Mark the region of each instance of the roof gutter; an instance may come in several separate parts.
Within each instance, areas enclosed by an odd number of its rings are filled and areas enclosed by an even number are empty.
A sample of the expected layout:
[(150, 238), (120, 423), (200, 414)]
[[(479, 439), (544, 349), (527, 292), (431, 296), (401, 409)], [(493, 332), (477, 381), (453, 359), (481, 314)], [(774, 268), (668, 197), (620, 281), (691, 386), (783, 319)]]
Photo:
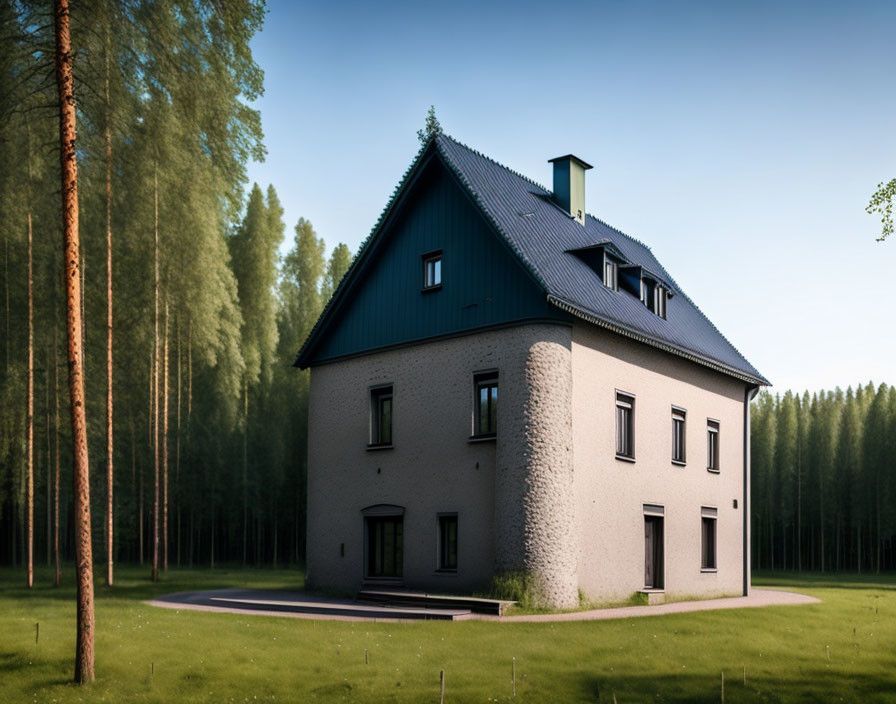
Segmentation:
[(745, 388), (744, 405), (743, 442), (743, 496), (742, 500), (743, 524), (743, 596), (749, 596), (751, 583), (751, 530), (750, 507), (751, 484), (751, 457), (750, 446), (751, 422), (750, 403), (756, 396), (759, 390), (759, 385), (750, 385)]
[(750, 384), (759, 386), (768, 385), (768, 381), (760, 377), (755, 377), (718, 362), (698, 356), (683, 349), (669, 344), (663, 343), (619, 325), (614, 324), (585, 312), (579, 308), (551, 294), (548, 294), (548, 301), (552, 304), (573, 315), (596, 325), (610, 330), (618, 334), (670, 353)]

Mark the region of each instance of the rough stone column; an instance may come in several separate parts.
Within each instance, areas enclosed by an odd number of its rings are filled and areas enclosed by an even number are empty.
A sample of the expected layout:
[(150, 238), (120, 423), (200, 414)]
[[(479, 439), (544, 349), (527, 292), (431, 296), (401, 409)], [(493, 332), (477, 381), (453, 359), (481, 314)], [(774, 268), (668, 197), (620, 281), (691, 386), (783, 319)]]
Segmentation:
[(544, 604), (556, 608), (572, 608), (578, 605), (578, 589), (573, 482), (571, 328), (545, 325), (521, 328), (519, 351), (501, 371), (495, 507), (496, 570), (522, 572), (533, 581)]

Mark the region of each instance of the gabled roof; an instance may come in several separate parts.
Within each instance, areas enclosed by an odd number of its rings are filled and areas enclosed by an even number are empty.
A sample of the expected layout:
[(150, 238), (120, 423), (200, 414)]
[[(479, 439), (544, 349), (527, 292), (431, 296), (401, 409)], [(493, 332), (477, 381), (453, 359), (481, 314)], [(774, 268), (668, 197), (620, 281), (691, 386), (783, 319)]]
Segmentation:
[[(552, 192), (440, 132), (421, 149), (370, 235), (361, 248), (355, 261), (300, 352), (297, 364), (305, 365), (310, 348), (330, 310), (344, 294), (354, 270), (362, 264), (388, 216), (421, 162), (435, 152), (455, 175), (488, 220), (542, 287), (549, 301), (564, 311), (617, 333), (686, 358), (751, 383), (764, 384), (769, 383), (728, 341), (687, 296), (644, 244), (590, 215), (586, 216), (584, 226), (571, 217), (554, 202)], [(601, 276), (576, 252), (601, 246), (633, 266), (640, 266), (677, 296), (668, 307), (666, 320), (656, 315), (637, 298), (624, 291), (615, 292), (603, 286)]]

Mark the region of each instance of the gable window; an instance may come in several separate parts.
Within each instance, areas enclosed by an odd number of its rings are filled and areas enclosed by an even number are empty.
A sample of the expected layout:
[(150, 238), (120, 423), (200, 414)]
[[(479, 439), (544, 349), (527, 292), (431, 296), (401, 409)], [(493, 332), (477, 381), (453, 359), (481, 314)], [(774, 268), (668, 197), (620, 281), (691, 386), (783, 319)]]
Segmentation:
[(438, 568), (441, 571), (456, 571), (458, 563), (457, 557), (458, 539), (457, 540), (458, 521), (457, 514), (443, 514), (439, 516), (439, 545)]
[(393, 389), (392, 385), (373, 388), (370, 392), (371, 421), (370, 426), (371, 430), (370, 445), (375, 447), (392, 445), (393, 418)]
[(433, 289), (442, 286), (442, 251), (438, 251), (423, 256), (423, 289)]
[(634, 460), (634, 397), (624, 393), (616, 392), (616, 458)]
[(653, 293), (653, 305), (652, 309), (655, 314), (664, 319), (666, 318), (667, 291), (663, 286), (655, 285)]
[(615, 291), (618, 290), (618, 265), (616, 261), (606, 256), (605, 255), (604, 260), (603, 285)]
[(701, 512), (702, 530), (701, 549), (701, 569), (707, 571), (715, 571), (717, 568), (717, 508), (702, 507)]
[(496, 436), (497, 423), (498, 377), (497, 371), (474, 375), (475, 400), (474, 417), (474, 431), (473, 436), (477, 438), (487, 438)]
[(685, 430), (686, 412), (683, 408), (672, 407), (672, 463), (685, 464), (686, 460), (685, 441)]
[(707, 470), (718, 472), (720, 470), (719, 463), (719, 444), (720, 428), (719, 421), (707, 420)]
[(648, 305), (649, 298), (648, 297), (648, 284), (643, 278), (640, 282), (640, 301), (646, 305)]

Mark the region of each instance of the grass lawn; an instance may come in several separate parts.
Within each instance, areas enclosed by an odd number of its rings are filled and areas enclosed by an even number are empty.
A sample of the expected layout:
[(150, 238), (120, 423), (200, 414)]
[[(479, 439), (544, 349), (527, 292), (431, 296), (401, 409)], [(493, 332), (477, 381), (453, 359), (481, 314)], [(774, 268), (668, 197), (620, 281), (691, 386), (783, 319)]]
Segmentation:
[[(289, 570), (170, 570), (156, 586), (147, 582), (148, 569), (118, 567), (115, 588), (97, 587), (97, 682), (84, 688), (72, 685), (75, 631), (73, 568), (66, 567), (63, 589), (53, 589), (51, 572), (38, 569), (35, 590), (24, 589), (24, 570), (0, 569), (0, 702), (246, 702), (269, 701), (439, 702), (439, 670), (446, 670), (446, 702), (511, 701), (511, 658), (516, 658), (517, 701), (548, 702), (639, 702), (720, 702), (721, 672), (725, 673), (725, 702), (896, 702), (896, 584), (893, 579), (789, 575), (757, 578), (757, 584), (790, 588), (821, 598), (817, 605), (693, 613), (614, 621), (544, 624), (471, 622), (383, 624), (322, 621), (168, 610), (143, 605), (142, 600), (164, 592), (232, 586), (297, 589), (303, 575)], [(40, 641), (35, 644), (35, 623), (40, 622)]]

